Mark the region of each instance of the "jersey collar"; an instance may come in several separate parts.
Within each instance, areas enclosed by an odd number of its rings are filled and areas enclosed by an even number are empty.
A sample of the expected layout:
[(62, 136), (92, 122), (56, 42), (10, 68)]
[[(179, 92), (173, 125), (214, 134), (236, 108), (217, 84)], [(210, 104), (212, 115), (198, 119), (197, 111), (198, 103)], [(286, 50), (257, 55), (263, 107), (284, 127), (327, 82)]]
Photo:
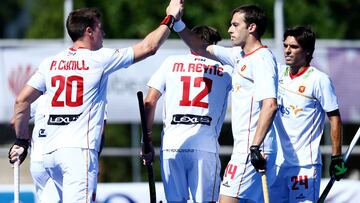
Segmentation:
[(243, 52), (244, 53), (243, 57), (246, 57), (252, 54), (262, 48), (269, 48), (265, 45), (261, 45), (261, 46), (257, 48), (251, 52), (247, 53)]
[(301, 71), (300, 71), (294, 75), (290, 72), (292, 71), (289, 71), (289, 75), (291, 79), (293, 79), (299, 77), (305, 73), (309, 68), (309, 66), (303, 66), (301, 69), (300, 67)]

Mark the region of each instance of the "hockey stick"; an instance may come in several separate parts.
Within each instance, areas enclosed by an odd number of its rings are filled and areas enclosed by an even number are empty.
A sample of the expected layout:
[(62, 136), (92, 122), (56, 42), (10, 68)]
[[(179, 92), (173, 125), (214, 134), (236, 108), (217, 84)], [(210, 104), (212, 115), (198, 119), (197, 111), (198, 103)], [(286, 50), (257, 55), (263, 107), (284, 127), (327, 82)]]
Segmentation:
[[(351, 153), (351, 152), (355, 146), (360, 136), (360, 126), (356, 133), (351, 142), (347, 150), (343, 156), (343, 159), (345, 163), (346, 163)], [(327, 196), (330, 191), (330, 190), (335, 182), (335, 177), (331, 177), (331, 178), (325, 188), (320, 197), (318, 201), (318, 203), (323, 203), (325, 200)]]
[(268, 203), (270, 202), (269, 199), (268, 187), (267, 180), (266, 176), (265, 171), (261, 171), (260, 174), (261, 172), (262, 186), (264, 199), (264, 203)]
[[(143, 99), (143, 93), (140, 91), (138, 91), (137, 94), (141, 119), (142, 133), (142, 140), (141, 138), (142, 146), (142, 153), (145, 154), (149, 153), (151, 149), (150, 148), (149, 142), (147, 134), (147, 128), (146, 121), (144, 104)], [(152, 163), (147, 165), (146, 164), (147, 169), (149, 186), (150, 194), (150, 202), (152, 203), (156, 203), (156, 194), (154, 177)]]
[(19, 202), (20, 185), (20, 160), (18, 157), (17, 159), (14, 163), (13, 168), (14, 166), (14, 203), (19, 203), (20, 201)]

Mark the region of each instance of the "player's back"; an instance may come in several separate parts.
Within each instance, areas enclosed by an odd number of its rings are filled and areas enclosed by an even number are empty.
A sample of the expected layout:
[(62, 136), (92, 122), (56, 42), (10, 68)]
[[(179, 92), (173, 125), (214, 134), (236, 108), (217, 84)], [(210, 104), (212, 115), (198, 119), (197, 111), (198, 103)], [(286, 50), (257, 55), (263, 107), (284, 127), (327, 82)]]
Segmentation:
[[(231, 88), (231, 76), (232, 68), (229, 66), (224, 66), (216, 61), (192, 54), (185, 55), (173, 56), (166, 59), (158, 71), (155, 75), (163, 75), (155, 80), (163, 81), (164, 87), (156, 87), (166, 91), (164, 101), (165, 107), (164, 114), (165, 124), (164, 128), (163, 149), (189, 149), (193, 148), (205, 151), (215, 152), (218, 144), (217, 140), (223, 123), (226, 111), (228, 93)], [(159, 74), (160, 70), (163, 73)]]
[[(48, 137), (46, 141), (45, 152), (50, 152), (58, 148), (71, 147), (89, 148), (98, 150), (103, 120), (108, 76), (112, 72), (130, 65), (133, 60), (133, 53), (131, 48), (119, 50), (103, 48), (97, 51), (93, 51), (86, 49), (82, 49), (74, 50), (70, 49), (62, 52), (53, 57), (46, 58), (40, 66), (36, 76), (29, 84), (40, 89), (44, 88), (49, 96), (49, 101), (47, 104), (48, 113), (47, 126)], [(43, 81), (45, 81), (45, 87), (42, 87)]]

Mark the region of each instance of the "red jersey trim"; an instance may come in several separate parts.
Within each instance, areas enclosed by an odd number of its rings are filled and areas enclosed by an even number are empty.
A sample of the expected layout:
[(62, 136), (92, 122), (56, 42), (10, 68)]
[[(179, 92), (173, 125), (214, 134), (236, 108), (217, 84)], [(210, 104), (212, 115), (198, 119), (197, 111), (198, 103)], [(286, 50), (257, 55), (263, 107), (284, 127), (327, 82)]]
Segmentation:
[(247, 53), (243, 56), (246, 57), (252, 54), (262, 48), (269, 48), (265, 45), (263, 45), (257, 48), (253, 51), (249, 53)]
[(301, 71), (294, 75), (290, 72), (292, 71), (289, 71), (289, 75), (291, 79), (293, 79), (299, 77), (305, 73), (309, 68), (309, 66), (302, 67), (303, 69)]
[(73, 47), (69, 48), (69, 50), (73, 51), (77, 51), (79, 49), (85, 49), (85, 47), (78, 47), (77, 49)]

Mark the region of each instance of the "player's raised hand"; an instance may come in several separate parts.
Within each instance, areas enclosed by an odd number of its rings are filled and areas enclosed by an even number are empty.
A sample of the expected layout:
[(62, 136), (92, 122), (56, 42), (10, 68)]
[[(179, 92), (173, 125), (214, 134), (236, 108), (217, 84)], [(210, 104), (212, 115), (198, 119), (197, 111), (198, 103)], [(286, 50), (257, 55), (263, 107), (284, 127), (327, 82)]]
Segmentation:
[(9, 161), (12, 165), (19, 157), (20, 161), (20, 164), (24, 161), (27, 155), (27, 151), (29, 146), (29, 142), (28, 140), (20, 139), (16, 139), (15, 143), (14, 144), (9, 150), (8, 156), (9, 160)]
[(182, 17), (184, 2), (184, 0), (170, 0), (170, 2), (167, 8), (166, 9), (166, 13), (167, 15), (171, 15), (175, 17), (175, 21), (178, 21)]
[(346, 164), (343, 159), (342, 155), (334, 155), (336, 156), (331, 156), (331, 160), (330, 169), (330, 175), (332, 176), (338, 181), (345, 176), (346, 173), (348, 168), (347, 168)]
[(265, 171), (266, 167), (266, 161), (265, 159), (261, 153), (261, 151), (257, 145), (252, 145), (250, 148), (250, 156), (251, 162), (254, 167), (258, 172), (262, 172)]

